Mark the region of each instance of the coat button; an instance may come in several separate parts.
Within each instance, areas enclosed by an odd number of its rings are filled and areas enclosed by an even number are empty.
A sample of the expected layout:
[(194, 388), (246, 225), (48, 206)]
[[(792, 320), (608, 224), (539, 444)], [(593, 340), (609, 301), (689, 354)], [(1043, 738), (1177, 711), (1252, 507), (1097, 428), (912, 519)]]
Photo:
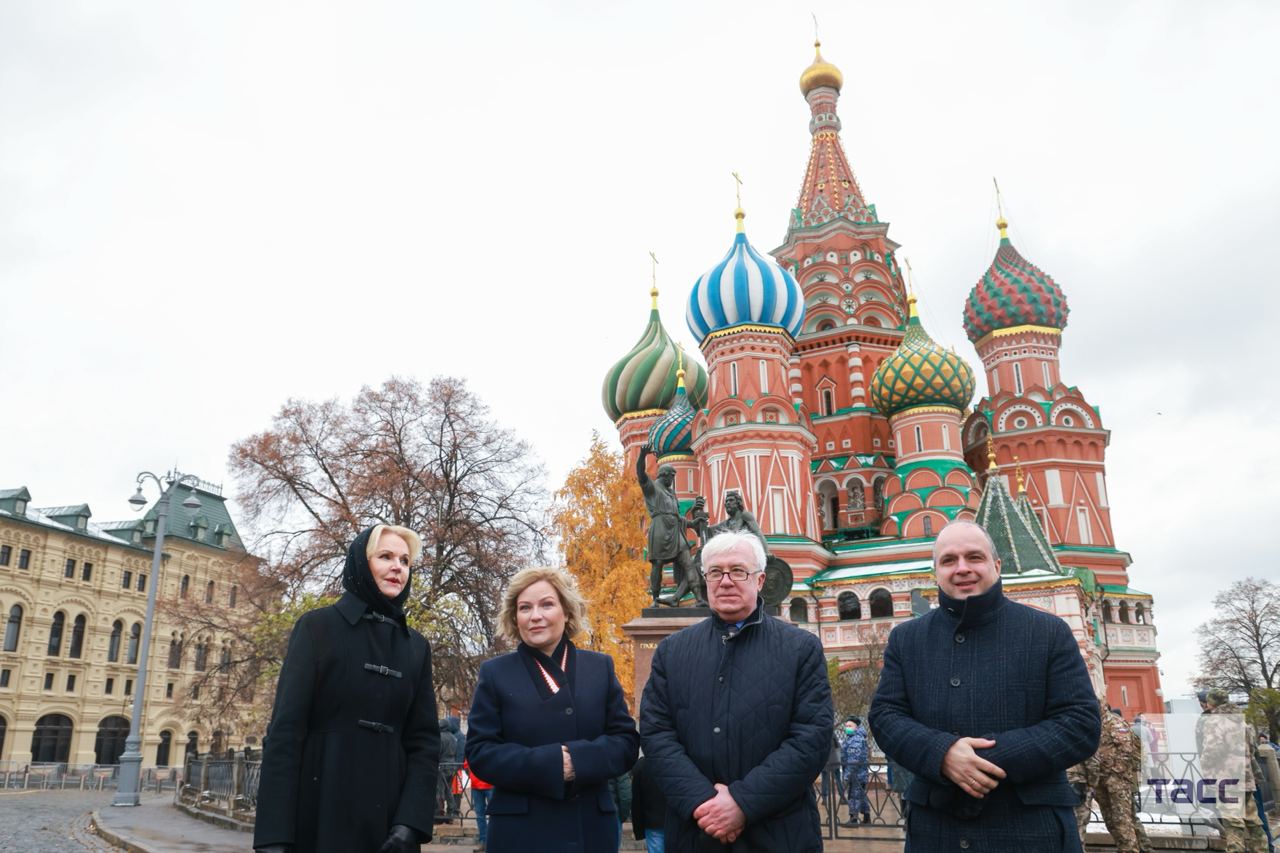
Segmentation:
[(966, 639), (964, 634), (960, 633), (957, 633), (954, 638), (956, 643), (964, 643)]
[(959, 843), (960, 849), (968, 849), (970, 846), (970, 842), (966, 839), (962, 839)]
[(958, 677), (952, 677), (949, 682), (952, 687), (958, 687), (961, 683), (961, 679)]
[(719, 675), (717, 680), (722, 683), (724, 681), (724, 677), (723, 675)]
[(716, 734), (720, 733), (721, 729), (718, 725), (713, 728), (713, 733), (717, 733)]
[(572, 715), (574, 712), (574, 708), (570, 707), (565, 710), (566, 715)]

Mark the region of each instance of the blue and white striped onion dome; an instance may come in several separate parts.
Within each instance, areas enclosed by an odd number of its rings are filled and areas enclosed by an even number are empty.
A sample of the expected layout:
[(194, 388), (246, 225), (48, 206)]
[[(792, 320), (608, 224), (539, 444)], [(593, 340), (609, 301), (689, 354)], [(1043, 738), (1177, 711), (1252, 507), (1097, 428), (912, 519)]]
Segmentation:
[(660, 460), (664, 457), (690, 454), (693, 435), (693, 423), (696, 412), (689, 399), (683, 382), (684, 370), (678, 371), (679, 383), (674, 401), (670, 409), (651, 425), (648, 433), (649, 443)]
[(739, 230), (729, 251), (722, 260), (697, 280), (690, 295), (687, 317), (689, 328), (700, 343), (713, 332), (744, 324), (777, 326), (796, 338), (802, 328), (805, 312), (803, 296), (796, 279), (767, 255), (762, 255), (751, 246), (742, 230), (739, 216)]

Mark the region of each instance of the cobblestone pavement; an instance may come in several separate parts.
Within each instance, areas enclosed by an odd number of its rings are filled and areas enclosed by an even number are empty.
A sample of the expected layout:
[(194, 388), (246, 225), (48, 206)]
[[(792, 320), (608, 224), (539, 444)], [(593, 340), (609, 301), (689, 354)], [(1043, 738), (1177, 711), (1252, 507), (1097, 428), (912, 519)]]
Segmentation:
[(110, 851), (115, 849), (93, 833), (89, 826), (89, 812), (109, 806), (112, 792), (50, 791), (0, 791), (0, 851), (20, 851), (34, 853), (82, 853), (86, 851)]

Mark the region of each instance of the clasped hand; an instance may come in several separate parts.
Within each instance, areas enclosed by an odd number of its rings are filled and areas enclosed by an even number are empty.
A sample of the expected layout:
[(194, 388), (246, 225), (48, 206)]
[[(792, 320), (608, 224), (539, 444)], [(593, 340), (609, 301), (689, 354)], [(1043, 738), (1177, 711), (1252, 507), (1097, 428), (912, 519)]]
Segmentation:
[(978, 755), (975, 749), (995, 747), (996, 741), (984, 738), (962, 737), (950, 747), (944, 757), (941, 768), (943, 775), (972, 797), (981, 799), (997, 787), (1000, 781), (1007, 776), (1002, 768)]
[(693, 816), (702, 831), (725, 844), (731, 843), (738, 838), (745, 826), (745, 815), (731, 795), (727, 786), (722, 783), (715, 783), (716, 795), (698, 806), (693, 812)]

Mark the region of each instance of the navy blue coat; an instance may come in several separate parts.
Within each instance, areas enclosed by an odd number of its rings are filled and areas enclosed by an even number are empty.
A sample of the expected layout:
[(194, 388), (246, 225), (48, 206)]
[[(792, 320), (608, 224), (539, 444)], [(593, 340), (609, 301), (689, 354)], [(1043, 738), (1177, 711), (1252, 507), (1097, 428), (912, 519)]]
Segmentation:
[[(552, 695), (542, 680), (531, 654), (524, 648), (482, 663), (469, 718), (466, 757), (476, 774), (494, 786), (488, 806), (488, 853), (600, 853), (618, 850), (619, 823), (607, 781), (628, 771), (636, 761), (640, 742), (609, 656), (570, 647), (566, 686)], [(569, 747), (576, 780), (564, 783), (561, 745)]]
[[(1005, 599), (999, 581), (990, 591), (961, 602), (940, 594), (941, 606), (892, 630), (886, 650), (881, 678), (869, 714), (870, 730), (884, 753), (915, 775), (907, 790), (907, 850), (1014, 851), (1032, 853), (1081, 850), (1071, 809), (1079, 799), (1066, 780), (1064, 770), (1091, 755), (1097, 748), (1100, 732), (1097, 700), (1075, 637), (1062, 618)], [(1008, 774), (983, 801), (969, 797), (941, 774), (942, 760), (949, 748), (962, 736), (991, 738), (997, 746), (977, 751)]]
[[(713, 616), (663, 639), (656, 650), (641, 707), (641, 732), (647, 767), (667, 796), (665, 839), (671, 853), (732, 850), (738, 853), (818, 853), (823, 849), (814, 786), (830, 751), (833, 711), (824, 653), (817, 637), (765, 614), (759, 606), (739, 632)], [(725, 784), (748, 821), (741, 837), (727, 847), (701, 831), (692, 815), (697, 807), (715, 795), (714, 783)]]

